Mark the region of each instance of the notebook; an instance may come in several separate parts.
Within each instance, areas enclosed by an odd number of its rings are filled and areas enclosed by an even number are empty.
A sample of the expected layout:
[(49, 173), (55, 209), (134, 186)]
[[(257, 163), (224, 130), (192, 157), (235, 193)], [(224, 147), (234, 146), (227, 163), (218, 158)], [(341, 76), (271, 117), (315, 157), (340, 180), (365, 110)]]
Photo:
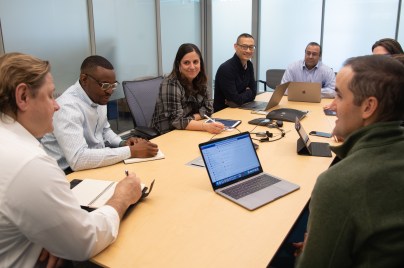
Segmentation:
[(157, 160), (162, 159), (166, 158), (165, 157), (164, 153), (159, 149), (156, 155), (157, 156), (145, 158), (129, 158), (124, 160), (124, 163), (127, 164), (137, 163), (141, 162)]
[(260, 110), (265, 111), (270, 109), (278, 105), (282, 98), (285, 93), (286, 89), (287, 89), (290, 82), (288, 82), (277, 86), (276, 87), (269, 101), (269, 102), (258, 101), (254, 101), (246, 103), (239, 107), (239, 108), (243, 109), (252, 110)]
[(253, 210), (290, 193), (300, 188), (298, 185), (292, 183), (271, 175), (264, 173), (261, 165), (255, 150), (249, 132), (243, 132), (238, 134), (214, 140), (199, 144), (199, 148), (207, 170), (213, 190), (218, 194), (232, 201), (249, 210)]
[(328, 143), (316, 142), (312, 142), (301, 124), (300, 120), (297, 117), (295, 120), (295, 128), (298, 133), (300, 138), (298, 139), (297, 144), (297, 153), (301, 155), (321, 156), (322, 157), (332, 157), (331, 151)]
[(306, 102), (319, 103), (321, 100), (321, 83), (301, 82), (290, 82), (288, 89), (288, 101)]
[[(83, 180), (79, 179), (74, 179), (70, 182), (70, 186), (73, 194), (77, 199), (81, 207), (87, 211), (91, 211), (100, 207), (106, 204), (109, 199), (111, 198), (114, 193), (116, 186), (118, 182), (114, 181), (106, 180), (102, 180), (90, 179), (88, 178)], [(141, 199), (146, 198), (153, 188), (154, 180), (153, 180), (149, 188), (145, 186), (145, 184), (141, 183), (142, 196)]]

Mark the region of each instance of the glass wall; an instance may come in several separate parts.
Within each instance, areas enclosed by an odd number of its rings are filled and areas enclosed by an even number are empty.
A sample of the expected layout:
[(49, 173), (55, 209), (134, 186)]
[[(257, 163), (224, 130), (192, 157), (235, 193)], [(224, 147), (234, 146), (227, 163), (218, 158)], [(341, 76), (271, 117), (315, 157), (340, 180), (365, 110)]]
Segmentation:
[[(99, 0), (93, 1), (96, 48), (96, 53), (105, 57), (113, 64), (116, 71), (118, 81), (133, 80), (140, 77), (158, 75), (157, 37), (156, 26), (156, 18), (155, 5), (154, 1), (136, 0)], [(110, 99), (116, 99), (125, 97), (124, 96), (121, 84)]]
[[(213, 49), (212, 54), (212, 81), (219, 66), (225, 61), (232, 57), (235, 54), (234, 45), (238, 36), (242, 33), (252, 33), (252, 0), (235, 0), (231, 1), (213, 0), (212, 3), (212, 45)], [(211, 85), (214, 85), (213, 81)]]
[(160, 7), (161, 29), (162, 51), (162, 59), (163, 73), (166, 74), (171, 72), (176, 53), (180, 45), (184, 43), (192, 43), (196, 45), (201, 49), (201, 21), (200, 0), (160, 0)]
[(289, 64), (296, 61), (304, 58), (304, 51), (307, 44), (312, 41), (320, 43), (321, 33), (322, 0), (307, 0), (303, 1), (287, 0), (274, 0), (270, 1), (261, 1), (260, 18), (261, 16), (260, 41), (259, 45), (260, 55), (259, 63), (261, 72), (257, 75), (257, 79), (266, 80), (266, 69), (286, 69)]
[(66, 88), (75, 83), (78, 78), (80, 66), (83, 59), (90, 54), (90, 47), (87, 8), (86, 1), (79, 0), (61, 1), (46, 0), (36, 1), (16, 0), (10, 1), (4, 0), (0, 0), (0, 14), (4, 47), (6, 53), (16, 51), (31, 54), (45, 60), (49, 60), (52, 66), (52, 72), (56, 87), (56, 93), (61, 94)]
[[(399, 22), (400, 32), (396, 32), (398, 11), (404, 13), (404, 5), (398, 10), (400, 0), (309, 0), (302, 1), (288, 0), (110, 0), (77, 0), (65, 1), (43, 0), (34, 1), (26, 0), (0, 0), (0, 21), (5, 52), (18, 51), (32, 54), (51, 61), (58, 94), (76, 81), (82, 60), (93, 52), (105, 56), (115, 65), (118, 81), (129, 80), (145, 76), (155, 76), (160, 72), (169, 73), (177, 50), (180, 44), (187, 42), (194, 43), (200, 47), (204, 44), (210, 57), (205, 60), (212, 81), (220, 64), (232, 57), (237, 36), (242, 32), (252, 33), (252, 6), (258, 3), (259, 7), (260, 27), (256, 42), (259, 54), (257, 79), (265, 80), (265, 71), (270, 68), (285, 68), (291, 63), (304, 57), (304, 48), (309, 41), (323, 42), (323, 62), (338, 71), (343, 61), (349, 57), (371, 53), (371, 46), (377, 39), (398, 36), (398, 41), (404, 45), (404, 15)], [(93, 18), (88, 15), (87, 3), (93, 3)], [(112, 98), (119, 98), (124, 95), (120, 87)], [(201, 14), (212, 20), (201, 25)], [(95, 36), (95, 44), (90, 45), (90, 33)], [(88, 26), (94, 24), (94, 31)], [(157, 37), (159, 28), (161, 36)], [(210, 10), (200, 10), (207, 7)], [(207, 33), (201, 31), (207, 28)]]
[(349, 57), (372, 54), (371, 48), (375, 41), (385, 37), (395, 38), (395, 33), (397, 14), (398, 0), (375, 0), (371, 1), (355, 0), (327, 0), (325, 7), (325, 20), (323, 50), (323, 62), (332, 68), (337, 72), (341, 67), (344, 61)]

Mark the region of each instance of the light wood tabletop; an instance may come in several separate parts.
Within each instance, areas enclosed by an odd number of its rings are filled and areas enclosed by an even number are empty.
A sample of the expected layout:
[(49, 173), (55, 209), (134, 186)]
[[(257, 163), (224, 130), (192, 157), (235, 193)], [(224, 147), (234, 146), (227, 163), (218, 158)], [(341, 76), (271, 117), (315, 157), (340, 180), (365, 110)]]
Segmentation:
[[(333, 158), (302, 156), (296, 154), (296, 144), (298, 136), (293, 123), (284, 122), (285, 137), (278, 141), (261, 143), (255, 140), (259, 145), (257, 152), (265, 172), (275, 175), (301, 186), (299, 190), (253, 211), (248, 210), (214, 193), (205, 168), (190, 166), (186, 164), (200, 155), (197, 145), (210, 139), (214, 136), (206, 132), (176, 130), (153, 139), (165, 155), (165, 159), (126, 165), (122, 163), (106, 167), (71, 173), (68, 179), (85, 178), (119, 180), (125, 176), (125, 170), (136, 173), (146, 185), (155, 179), (154, 189), (147, 199), (138, 204), (122, 221), (117, 240), (102, 252), (92, 259), (94, 263), (108, 267), (265, 267), (274, 255), (309, 199), (314, 185), (319, 174), (328, 168)], [(332, 100), (323, 100), (320, 104), (308, 103), (290, 102), (284, 97), (279, 106), (274, 108), (293, 108), (310, 111), (301, 122), (307, 132), (313, 130), (327, 132), (332, 132), (335, 117), (324, 116), (322, 106)], [(252, 114), (251, 111), (234, 108), (228, 108), (213, 115), (217, 118), (242, 120), (242, 124), (237, 128), (241, 131), (251, 131), (255, 127), (247, 122), (265, 115)], [(310, 136), (313, 141), (317, 141), (333, 143), (333, 139)], [(259, 126), (253, 131), (268, 131), (278, 134), (277, 130)], [(217, 138), (238, 133), (236, 130), (224, 132), (214, 137)], [(270, 92), (257, 96), (256, 100), (269, 100)]]

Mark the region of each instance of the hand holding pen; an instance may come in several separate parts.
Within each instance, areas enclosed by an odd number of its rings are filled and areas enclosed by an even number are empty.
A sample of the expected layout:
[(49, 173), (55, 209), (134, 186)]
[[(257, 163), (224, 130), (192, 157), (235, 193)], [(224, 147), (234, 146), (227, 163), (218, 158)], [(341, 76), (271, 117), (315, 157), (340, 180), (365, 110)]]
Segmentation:
[(204, 116), (207, 120), (206, 121), (202, 123), (202, 130), (206, 131), (213, 134), (217, 134), (220, 133), (225, 130), (225, 125), (219, 122), (216, 122), (216, 121), (205, 114)]

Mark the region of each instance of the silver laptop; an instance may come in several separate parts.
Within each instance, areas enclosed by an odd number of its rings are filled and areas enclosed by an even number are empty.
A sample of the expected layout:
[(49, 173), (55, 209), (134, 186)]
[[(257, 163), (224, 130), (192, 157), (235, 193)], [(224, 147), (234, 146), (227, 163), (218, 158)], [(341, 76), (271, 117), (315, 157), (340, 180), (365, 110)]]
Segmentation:
[(265, 111), (270, 109), (278, 105), (280, 102), (290, 82), (288, 82), (277, 86), (276, 87), (269, 101), (268, 102), (260, 101), (254, 101), (246, 103), (239, 107), (240, 108), (242, 109), (253, 110)]
[(301, 82), (290, 82), (288, 89), (288, 101), (306, 102), (319, 103), (321, 100), (321, 83)]
[(263, 170), (255, 150), (249, 132), (245, 132), (234, 135), (198, 144), (208, 173), (212, 187), (216, 193), (240, 205), (249, 210), (253, 210), (290, 193), (300, 188), (298, 185), (289, 182), (263, 172)]

